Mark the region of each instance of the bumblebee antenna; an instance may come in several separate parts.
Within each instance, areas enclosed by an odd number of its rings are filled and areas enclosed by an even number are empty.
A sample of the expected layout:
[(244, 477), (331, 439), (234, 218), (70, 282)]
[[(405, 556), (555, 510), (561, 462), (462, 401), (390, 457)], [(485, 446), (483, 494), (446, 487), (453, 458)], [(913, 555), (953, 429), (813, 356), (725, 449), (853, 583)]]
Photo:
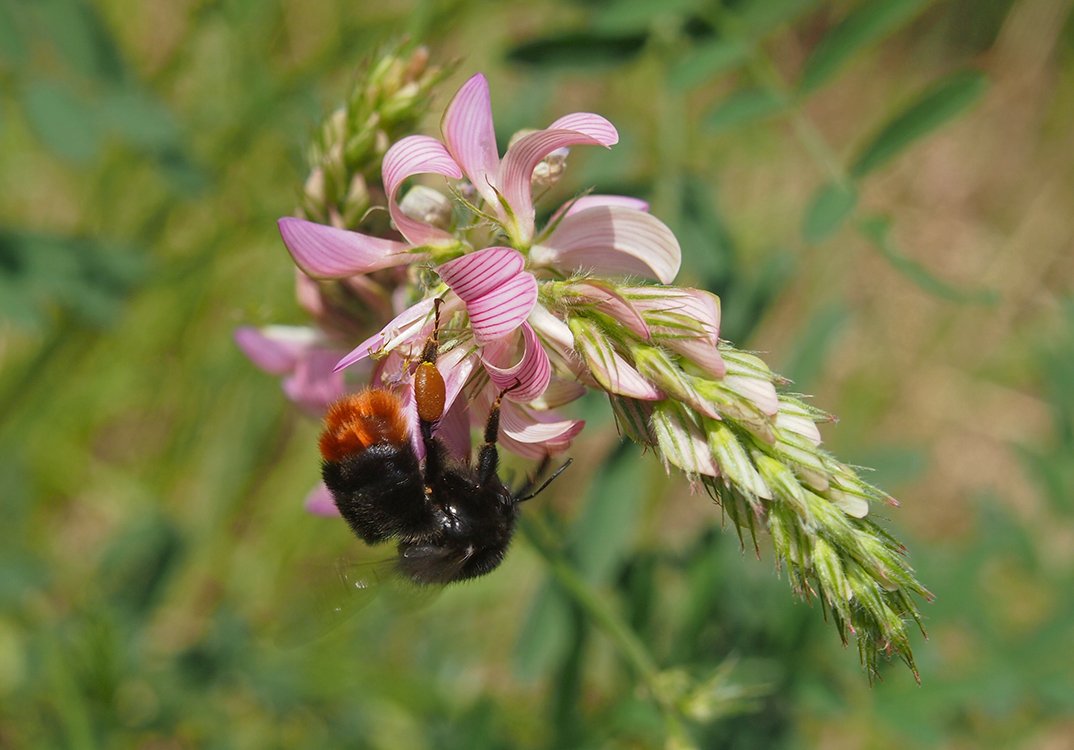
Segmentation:
[(515, 498), (516, 502), (523, 502), (534, 498), (547, 488), (558, 476), (572, 464), (573, 459), (569, 458), (546, 480), (535, 490), (528, 492), (529, 487), (534, 483), (529, 481), (527, 485), (520, 488), (520, 492), (526, 492), (526, 494)]

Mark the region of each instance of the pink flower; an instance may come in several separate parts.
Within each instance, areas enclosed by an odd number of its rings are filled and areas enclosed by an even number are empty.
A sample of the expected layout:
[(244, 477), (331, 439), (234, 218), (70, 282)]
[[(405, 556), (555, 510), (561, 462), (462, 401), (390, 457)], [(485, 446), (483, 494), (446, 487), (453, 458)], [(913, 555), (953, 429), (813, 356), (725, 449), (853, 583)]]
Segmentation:
[(235, 341), (239, 347), (255, 365), (269, 374), (285, 376), (282, 385), (286, 396), (308, 413), (319, 417), (330, 404), (345, 394), (344, 376), (334, 368), (341, 351), (327, 345), (317, 331), (311, 328), (291, 326), (269, 326), (264, 328), (242, 327), (235, 331)]
[[(449, 333), (441, 335), (444, 356), (438, 364), (448, 385), (449, 402), (438, 432), (451, 444), (468, 444), (470, 423), (485, 419), (479, 408), (499, 391), (507, 390), (502, 422), (505, 447), (526, 456), (566, 448), (582, 422), (560, 418), (540, 400), (551, 380), (553, 351), (559, 367), (593, 385), (593, 378), (609, 391), (651, 400), (662, 395), (613, 350), (603, 352), (618, 369), (588, 372), (574, 350), (574, 336), (558, 311), (540, 305), (540, 288), (579, 273), (591, 279), (574, 290), (638, 335), (650, 338), (643, 309), (594, 277), (632, 275), (670, 283), (679, 269), (681, 252), (676, 238), (664, 224), (649, 214), (645, 202), (624, 196), (585, 195), (561, 207), (543, 227), (536, 226), (533, 183), (551, 172), (539, 169), (546, 161), (560, 169), (571, 145), (613, 146), (619, 140), (616, 130), (603, 116), (577, 112), (555, 120), (548, 128), (516, 137), (501, 158), (496, 145), (488, 84), (483, 75), (475, 75), (462, 86), (447, 108), (441, 124), (442, 140), (416, 134), (397, 141), (384, 156), (382, 174), (389, 212), (401, 239), (376, 237), (292, 218), (281, 219), (278, 228), (297, 266), (310, 277), (350, 279), (379, 270), (418, 263), (430, 264), (444, 286), (433, 288), (337, 362), (337, 371), (370, 357), (402, 363), (416, 361), (433, 330), (433, 299), (442, 297), (441, 319), (453, 322)], [(458, 207), (454, 212), (417, 209), (437, 202), (424, 185), (418, 200), (405, 200), (398, 194), (405, 181), (420, 175), (434, 175), (463, 183), (452, 192)], [(469, 378), (475, 383), (465, 414), (453, 401)], [(453, 227), (447, 216), (461, 217)], [(579, 342), (584, 352), (590, 341)]]

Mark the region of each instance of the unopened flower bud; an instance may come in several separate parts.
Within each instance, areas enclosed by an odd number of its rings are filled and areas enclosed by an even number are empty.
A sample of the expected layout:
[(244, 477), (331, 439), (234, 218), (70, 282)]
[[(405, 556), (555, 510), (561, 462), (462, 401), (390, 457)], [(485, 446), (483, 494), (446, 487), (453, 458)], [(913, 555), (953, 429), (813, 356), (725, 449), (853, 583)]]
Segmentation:
[[(535, 166), (531, 179), (533, 187), (540, 189), (547, 188), (555, 184), (565, 172), (569, 152), (568, 148), (564, 147), (555, 150), (547, 155), (544, 159)], [(539, 131), (531, 129), (524, 129), (514, 133), (509, 142), (508, 148), (526, 136)]]
[(400, 209), (409, 218), (446, 230), (451, 229), (453, 214), (453, 206), (451, 201), (439, 191), (423, 185), (416, 185), (407, 192), (399, 204)]

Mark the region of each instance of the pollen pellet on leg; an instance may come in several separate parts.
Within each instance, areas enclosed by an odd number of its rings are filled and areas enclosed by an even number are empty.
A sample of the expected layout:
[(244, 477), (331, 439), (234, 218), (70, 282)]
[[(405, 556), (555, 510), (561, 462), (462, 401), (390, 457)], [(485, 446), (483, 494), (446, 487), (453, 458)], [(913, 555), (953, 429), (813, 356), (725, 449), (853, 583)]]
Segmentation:
[(419, 418), (426, 422), (435, 422), (443, 416), (446, 396), (446, 387), (442, 376), (434, 364), (430, 362), (423, 362), (416, 368), (414, 386), (415, 397)]

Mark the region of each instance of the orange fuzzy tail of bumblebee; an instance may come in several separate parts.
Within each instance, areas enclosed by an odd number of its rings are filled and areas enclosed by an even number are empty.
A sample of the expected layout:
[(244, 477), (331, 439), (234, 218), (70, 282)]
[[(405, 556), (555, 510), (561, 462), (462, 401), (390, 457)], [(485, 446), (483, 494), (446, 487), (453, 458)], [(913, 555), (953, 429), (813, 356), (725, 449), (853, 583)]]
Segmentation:
[(342, 398), (329, 408), (324, 421), (325, 428), (319, 440), (319, 449), (324, 460), (334, 462), (361, 452), (378, 443), (385, 442), (395, 445), (401, 445), (409, 442), (409, 431), (402, 403), (394, 393), (381, 389), (370, 389)]

